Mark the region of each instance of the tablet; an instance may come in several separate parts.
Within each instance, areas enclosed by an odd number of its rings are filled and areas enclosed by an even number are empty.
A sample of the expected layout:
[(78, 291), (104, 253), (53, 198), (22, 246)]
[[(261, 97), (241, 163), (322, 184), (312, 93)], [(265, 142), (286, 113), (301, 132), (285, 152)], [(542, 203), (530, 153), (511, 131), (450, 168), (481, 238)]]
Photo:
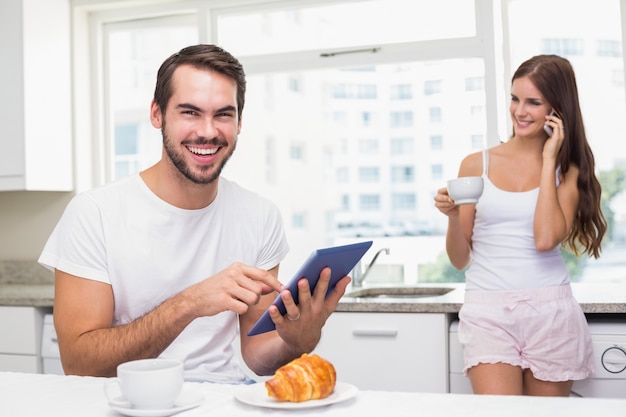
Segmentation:
[[(320, 272), (326, 267), (331, 267), (331, 276), (328, 290), (326, 296), (329, 294), (339, 280), (348, 274), (372, 245), (372, 241), (367, 241), (346, 245), (326, 248), (315, 250), (308, 258), (285, 287), (290, 290), (297, 305), (299, 301), (297, 282), (302, 278), (307, 278), (312, 293), (319, 279)], [(275, 329), (275, 325), (270, 316), (267, 309), (248, 333), (249, 336), (264, 333)], [(282, 300), (279, 294), (272, 304), (277, 306), (282, 315), (286, 314), (286, 309)]]

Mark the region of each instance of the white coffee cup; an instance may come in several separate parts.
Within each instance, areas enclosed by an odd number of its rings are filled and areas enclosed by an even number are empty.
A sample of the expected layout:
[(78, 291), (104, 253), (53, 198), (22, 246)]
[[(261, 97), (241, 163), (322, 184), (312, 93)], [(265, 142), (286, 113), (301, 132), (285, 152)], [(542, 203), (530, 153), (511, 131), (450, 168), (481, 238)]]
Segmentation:
[(483, 191), (484, 185), (483, 178), (479, 176), (470, 176), (466, 177), (461, 177), (449, 180), (447, 183), (448, 195), (454, 200), (456, 205), (467, 204), (473, 204), (477, 203)]
[(117, 378), (123, 397), (135, 409), (168, 409), (173, 407), (182, 390), (184, 378), (183, 373), (183, 365), (181, 361), (170, 359), (157, 358), (136, 360), (120, 364), (117, 369)]

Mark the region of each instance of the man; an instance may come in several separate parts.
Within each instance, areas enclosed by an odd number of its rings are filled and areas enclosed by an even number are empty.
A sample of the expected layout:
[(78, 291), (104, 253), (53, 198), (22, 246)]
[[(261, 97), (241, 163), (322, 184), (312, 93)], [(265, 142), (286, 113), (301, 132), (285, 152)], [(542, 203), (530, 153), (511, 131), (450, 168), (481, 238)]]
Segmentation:
[(245, 335), (283, 287), (277, 279), (279, 263), (288, 250), (279, 210), (269, 201), (221, 177), (221, 170), (234, 151), (240, 129), (246, 87), (244, 71), (239, 62), (227, 52), (213, 45), (197, 45), (183, 49), (166, 60), (159, 70), (150, 115), (152, 125), (162, 131), (163, 149), (161, 160), (141, 173), (77, 196), (71, 201), (48, 241), (38, 262), (55, 271), (55, 293), (54, 316), (63, 366), (67, 374), (115, 376), (117, 364), (130, 360), (160, 356), (184, 360), (186, 380), (242, 383), (247, 378), (233, 359), (232, 343), (237, 331), (237, 318), (240, 329), (242, 355), (249, 368), (260, 375), (269, 375), (286, 362), (314, 349), (321, 335), (321, 329), (343, 294), (350, 279), (345, 276), (325, 299), (331, 272), (325, 268), (312, 295), (306, 280), (299, 282), (299, 305), (295, 303), (288, 289), (280, 293), (288, 311), (283, 317), (273, 305), (269, 312), (278, 330), (251, 337)]

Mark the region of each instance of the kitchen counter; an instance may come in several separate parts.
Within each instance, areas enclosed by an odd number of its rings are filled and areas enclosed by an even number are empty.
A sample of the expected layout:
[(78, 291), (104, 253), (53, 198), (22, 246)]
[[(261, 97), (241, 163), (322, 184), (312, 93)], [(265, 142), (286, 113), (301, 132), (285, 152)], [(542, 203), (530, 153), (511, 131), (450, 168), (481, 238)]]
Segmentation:
[[(33, 261), (0, 261), (0, 306), (19, 306), (52, 307), (54, 300), (53, 274)], [(405, 297), (363, 298), (353, 298), (344, 296), (340, 301), (336, 311), (343, 312), (379, 312), (402, 313), (458, 313), (463, 303), (464, 297), (464, 284), (450, 283), (440, 284), (420, 284), (419, 287), (443, 287), (452, 289), (446, 294), (438, 296), (409, 298)], [(599, 314), (626, 313), (626, 284), (606, 284), (572, 283), (573, 293), (586, 314)], [(369, 288), (366, 284), (363, 288)], [(352, 291), (349, 287), (347, 292)]]
[(54, 277), (52, 272), (39, 265), (36, 261), (10, 260), (2, 260), (0, 263), (0, 306), (20, 306), (43, 307), (52, 307), (54, 300)]
[[(356, 392), (354, 396), (329, 405), (314, 407), (314, 403), (297, 403), (284, 410), (267, 408), (272, 401), (263, 395), (254, 396), (253, 406), (245, 404), (235, 399), (246, 393), (264, 391), (262, 384), (248, 385), (233, 385), (185, 382), (183, 393), (198, 398), (198, 407), (182, 412), (176, 416), (221, 416), (322, 416), (345, 417), (377, 415), (388, 415), (396, 417), (412, 416), (467, 417), (499, 417), (504, 415), (512, 417), (553, 417), (557, 416), (578, 417), (597, 415), (605, 417), (622, 417), (626, 408), (626, 400), (621, 399), (472, 395), (398, 392), (369, 390)], [(2, 397), (0, 404), (0, 415), (17, 417), (30, 416), (70, 417), (75, 416), (121, 416), (108, 405), (104, 390), (105, 378), (28, 374), (22, 373), (0, 372), (0, 390)], [(130, 410), (129, 415), (171, 415), (168, 413)]]
[(43, 307), (52, 307), (54, 302), (54, 285), (50, 284), (0, 284), (0, 306), (20, 306)]
[[(434, 286), (453, 288), (447, 294), (439, 296), (412, 298), (358, 298), (342, 297), (336, 311), (345, 312), (437, 313), (458, 313), (463, 303), (464, 293), (464, 284), (442, 284)], [(572, 287), (576, 298), (586, 314), (599, 314), (626, 313), (626, 284), (585, 284), (573, 283)], [(44, 283), (32, 284), (0, 283), (0, 305), (9, 306), (19, 306), (52, 307), (54, 302), (54, 285)]]
[[(390, 297), (378, 298), (353, 298), (344, 296), (340, 301), (336, 311), (345, 312), (378, 312), (401, 313), (458, 313), (463, 303), (464, 297), (464, 284), (425, 284), (420, 286), (440, 287), (451, 288), (450, 292), (439, 296), (411, 298), (403, 297), (394, 298)], [(575, 298), (579, 301), (585, 314), (599, 314), (626, 313), (626, 284), (593, 284), (573, 283), (572, 287)], [(348, 293), (352, 290), (348, 289)]]

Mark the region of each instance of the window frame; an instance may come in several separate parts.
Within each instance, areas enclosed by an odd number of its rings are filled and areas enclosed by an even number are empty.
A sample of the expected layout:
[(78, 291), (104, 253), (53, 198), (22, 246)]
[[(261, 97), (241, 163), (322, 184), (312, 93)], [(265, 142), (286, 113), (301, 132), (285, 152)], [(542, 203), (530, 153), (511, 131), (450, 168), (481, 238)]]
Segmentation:
[[(75, 141), (77, 187), (79, 191), (108, 183), (110, 161), (102, 161), (101, 156), (108, 153), (113, 137), (105, 111), (107, 107), (105, 63), (105, 25), (112, 23), (130, 22), (135, 25), (143, 19), (194, 14), (197, 20), (200, 42), (215, 43), (217, 38), (217, 19), (224, 14), (278, 9), (337, 3), (332, 0), (214, 0), (210, 2), (195, 0), (161, 0), (148, 5), (138, 0), (132, 0), (122, 3), (109, 0), (74, 0), (72, 4), (73, 26), (74, 74), (84, 74), (74, 80), (74, 99), (77, 104), (74, 109), (76, 137), (91, 137), (91, 141)], [(487, 109), (486, 127), (488, 142), (495, 144), (507, 128), (500, 117), (504, 103), (504, 95), (498, 87), (502, 85), (502, 66), (497, 64), (504, 57), (502, 49), (496, 48), (495, 35), (501, 31), (501, 20), (494, 18), (500, 15), (503, 1), (474, 0), (476, 13), (476, 36), (462, 38), (412, 42), (389, 45), (362, 45), (358, 48), (380, 48), (376, 54), (353, 54), (337, 55), (330, 59), (320, 58), (325, 50), (238, 57), (249, 75), (267, 72), (326, 68), (346, 66), (381, 64), (400, 61), (425, 61), (455, 58), (483, 58), (485, 65), (485, 90)], [(350, 3), (357, 0), (344, 0)]]

